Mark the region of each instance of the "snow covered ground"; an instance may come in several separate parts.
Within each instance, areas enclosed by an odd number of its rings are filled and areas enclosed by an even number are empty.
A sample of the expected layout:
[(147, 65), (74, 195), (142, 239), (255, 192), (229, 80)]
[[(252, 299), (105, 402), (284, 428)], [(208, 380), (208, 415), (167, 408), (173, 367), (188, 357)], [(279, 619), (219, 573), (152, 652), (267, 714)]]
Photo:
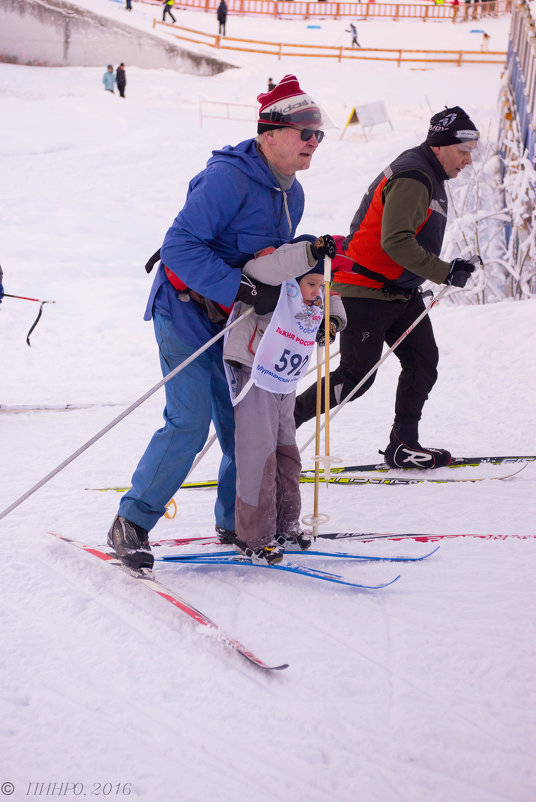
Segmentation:
[[(331, 515), (325, 531), (345, 530), (522, 535), (502, 540), (459, 538), (444, 542), (436, 556), (415, 565), (317, 563), (359, 581), (378, 581), (402, 574), (398, 583), (382, 591), (361, 592), (265, 570), (184, 568), (158, 564), (157, 575), (269, 662), (290, 662), (289, 670), (268, 677), (211, 637), (189, 619), (124, 576), (46, 535), (51, 529), (93, 544), (104, 542), (119, 496), (85, 489), (126, 484), (149, 437), (161, 422), (162, 390), (0, 523), (3, 551), (0, 615), (3, 652), (0, 680), (0, 783), (14, 783), (13, 801), (46, 794), (72, 800), (83, 794), (166, 802), (246, 801), (257, 802), (531, 802), (536, 794), (533, 748), (535, 736), (535, 465), (510, 480), (440, 485), (333, 487), (321, 492), (321, 511)], [(354, 129), (341, 141), (338, 131), (329, 132), (303, 181), (308, 205), (299, 233), (345, 233), (365, 187), (392, 156), (423, 139), (431, 110), (460, 103), (485, 132), (495, 116), (500, 70), (492, 66), (427, 70), (249, 57), (235, 70), (210, 78), (127, 67), (127, 99), (104, 94), (101, 68), (41, 69), (0, 64), (1, 256), (6, 292), (51, 300), (27, 348), (25, 338), (39, 305), (6, 297), (0, 308), (1, 406), (91, 404), (83, 410), (0, 411), (0, 510), (6, 507), (160, 379), (151, 326), (141, 320), (151, 280), (142, 269), (185, 199), (186, 185), (214, 148), (252, 135), (249, 123), (212, 119), (199, 126), (199, 99), (252, 103), (268, 78), (296, 72), (304, 88), (327, 105), (340, 125), (353, 104), (385, 99), (394, 127), (377, 127), (367, 144)], [(450, 448), (456, 455), (536, 453), (535, 376), (536, 300), (483, 306), (440, 305), (431, 312), (441, 353), (440, 378), (424, 411), (422, 442)], [(389, 437), (398, 360), (389, 358), (371, 391), (337, 415), (332, 431), (332, 451), (346, 464), (375, 461)], [(158, 523), (154, 537), (202, 535), (212, 532), (214, 490), (178, 492), (178, 516)], [(419, 554), (428, 544), (405, 541), (361, 545), (346, 541), (348, 549), (375, 554)], [(219, 458), (216, 446), (201, 462), (194, 478), (215, 478)], [(461, 32), (456, 26), (412, 26), (426, 36), (437, 27), (447, 48)], [(464, 476), (499, 476), (503, 468), (467, 468)], [(403, 24), (389, 24), (380, 37), (394, 42)], [(303, 513), (312, 512), (312, 487), (303, 489)], [(311, 447), (302, 459), (311, 468)], [(312, 426), (298, 432), (303, 443)], [(373, 39), (377, 23), (366, 24)]]

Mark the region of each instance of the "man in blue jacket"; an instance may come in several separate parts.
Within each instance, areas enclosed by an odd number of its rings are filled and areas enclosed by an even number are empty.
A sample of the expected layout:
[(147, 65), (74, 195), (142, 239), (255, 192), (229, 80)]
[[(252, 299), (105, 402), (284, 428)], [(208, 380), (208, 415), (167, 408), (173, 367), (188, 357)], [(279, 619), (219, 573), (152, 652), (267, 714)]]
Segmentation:
[[(301, 88), (295, 76), (285, 76), (272, 91), (259, 95), (258, 137), (214, 151), (205, 169), (190, 181), (185, 204), (165, 236), (161, 251), (161, 261), (150, 294), (144, 319), (153, 319), (163, 375), (169, 373), (221, 330), (235, 299), (253, 306), (259, 315), (274, 310), (281, 289), (243, 278), (241, 268), (261, 250), (282, 245), (293, 239), (304, 208), (304, 192), (294, 173), (309, 168), (313, 154), (323, 138), (327, 116)], [(124, 495), (108, 535), (108, 543), (126, 565), (136, 570), (154, 564), (147, 535), (164, 513), (168, 502), (180, 487), (205, 442), (213, 419), (223, 454), (218, 477), (218, 494), (215, 508), (216, 530), (221, 542), (232, 542), (234, 535), (235, 480), (233, 411), (224, 372), (221, 339), (166, 384), (165, 426), (155, 432), (132, 477), (132, 488)], [(316, 259), (325, 254), (317, 250)]]

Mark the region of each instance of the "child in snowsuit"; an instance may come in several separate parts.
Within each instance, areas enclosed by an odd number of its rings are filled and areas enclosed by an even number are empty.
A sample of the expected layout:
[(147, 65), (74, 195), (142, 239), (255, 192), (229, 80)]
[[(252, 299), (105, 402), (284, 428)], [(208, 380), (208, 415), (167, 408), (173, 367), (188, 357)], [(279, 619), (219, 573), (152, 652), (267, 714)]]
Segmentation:
[(104, 74), (102, 80), (105, 87), (105, 90), (114, 93), (114, 86), (116, 82), (116, 78), (115, 78), (112, 65), (108, 65), (107, 70)]
[[(301, 531), (299, 521), (301, 506), (299, 484), (301, 461), (295, 439), (294, 406), (297, 381), (306, 370), (316, 341), (322, 342), (324, 321), (323, 310), (324, 262), (316, 259), (311, 248), (316, 239), (310, 236), (301, 238), (248, 262), (242, 273), (265, 283), (283, 284), (275, 312), (260, 316), (252, 312), (229, 332), (224, 343), (224, 359), (235, 410), (235, 453), (237, 476), (235, 518), (237, 550), (254, 561), (270, 565), (280, 561), (283, 555), (282, 547), (288, 542), (307, 549), (312, 541)], [(330, 311), (330, 335), (346, 326), (346, 317), (340, 296), (332, 295)], [(231, 319), (241, 314), (248, 308), (239, 302), (235, 304)]]

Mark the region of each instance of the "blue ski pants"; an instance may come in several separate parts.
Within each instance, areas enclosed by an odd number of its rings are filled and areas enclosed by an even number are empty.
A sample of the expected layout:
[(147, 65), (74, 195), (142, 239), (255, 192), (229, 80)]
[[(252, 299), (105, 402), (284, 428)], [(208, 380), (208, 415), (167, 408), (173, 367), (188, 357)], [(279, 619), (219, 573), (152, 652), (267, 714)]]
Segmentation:
[[(223, 454), (219, 471), (215, 518), (217, 525), (234, 530), (236, 473), (234, 455), (234, 415), (223, 365), (221, 342), (217, 342), (179, 373), (165, 385), (166, 405), (163, 413), (165, 426), (155, 432), (132, 477), (132, 488), (121, 498), (118, 514), (150, 531), (166, 511), (166, 505), (182, 485), (198, 452), (202, 450), (207, 438), (212, 419)], [(177, 336), (171, 319), (155, 312), (153, 320), (163, 376), (169, 374), (173, 369), (196, 351), (197, 347), (186, 344)]]

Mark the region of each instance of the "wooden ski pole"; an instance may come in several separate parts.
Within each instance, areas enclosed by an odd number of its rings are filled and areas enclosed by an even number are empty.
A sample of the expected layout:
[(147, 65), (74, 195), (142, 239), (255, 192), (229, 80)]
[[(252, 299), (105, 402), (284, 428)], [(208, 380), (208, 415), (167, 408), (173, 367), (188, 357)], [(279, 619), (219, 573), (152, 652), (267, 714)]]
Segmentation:
[(321, 396), (322, 382), (323, 348), (317, 343), (317, 372), (316, 415), (315, 446), (315, 454), (314, 461), (315, 465), (314, 488), (313, 513), (305, 516), (301, 519), (303, 524), (312, 528), (313, 539), (316, 540), (318, 533), (318, 529), (319, 523), (324, 523), (329, 520), (329, 516), (319, 514), (320, 463), (320, 453), (321, 445), (320, 441), (321, 433)]
[[(302, 523), (312, 526), (313, 540), (317, 538), (319, 524), (329, 521), (329, 515), (319, 513), (320, 463), (321, 459), (324, 465), (324, 475), (326, 479), (326, 487), (328, 487), (331, 463), (337, 459), (330, 456), (329, 432), (329, 377), (330, 307), (331, 260), (327, 255), (324, 259), (324, 348), (317, 344), (317, 376), (316, 409), (315, 456), (315, 472), (314, 491), (313, 514), (304, 516)], [(326, 421), (324, 445), (324, 456), (321, 458), (321, 421), (322, 367), (324, 363), (324, 376)]]

